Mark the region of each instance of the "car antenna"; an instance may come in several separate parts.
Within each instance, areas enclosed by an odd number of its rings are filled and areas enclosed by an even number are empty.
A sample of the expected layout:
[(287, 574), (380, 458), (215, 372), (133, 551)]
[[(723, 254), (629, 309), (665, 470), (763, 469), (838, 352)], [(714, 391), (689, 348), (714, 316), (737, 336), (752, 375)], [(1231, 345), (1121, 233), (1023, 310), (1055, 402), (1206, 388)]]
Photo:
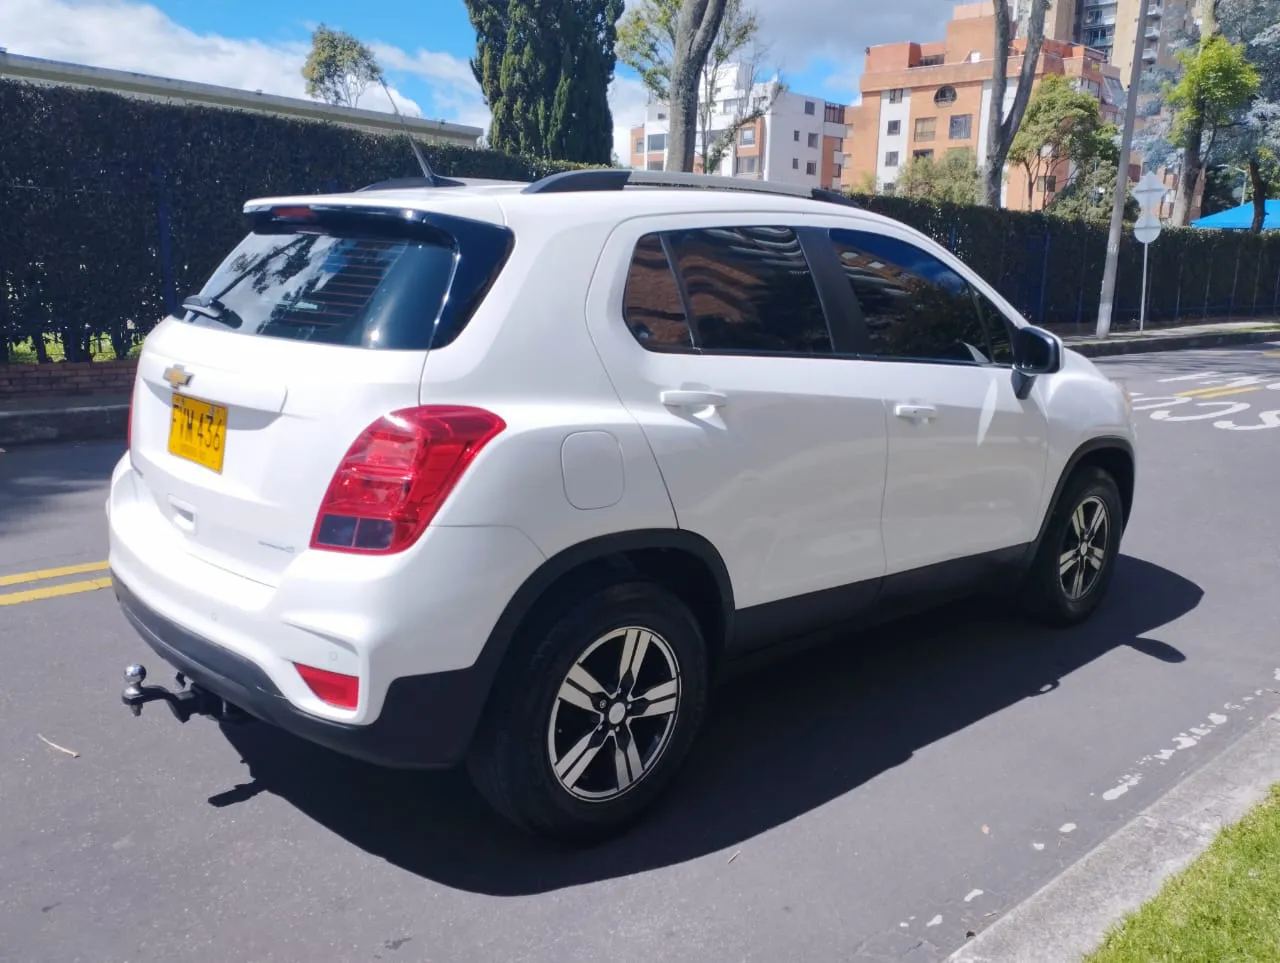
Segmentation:
[(434, 173), (415, 141), (403, 116), (400, 112), (383, 77), (379, 76), (379, 81), (391, 104), (393, 110), (402, 125), (404, 132), (425, 179), (432, 186), (443, 186), (446, 182)]

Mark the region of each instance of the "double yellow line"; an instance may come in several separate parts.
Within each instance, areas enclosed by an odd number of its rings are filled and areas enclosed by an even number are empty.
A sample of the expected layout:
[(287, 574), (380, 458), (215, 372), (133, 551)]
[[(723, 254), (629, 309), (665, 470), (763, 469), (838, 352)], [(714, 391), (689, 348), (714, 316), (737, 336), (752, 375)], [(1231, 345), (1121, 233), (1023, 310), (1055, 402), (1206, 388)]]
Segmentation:
[[(112, 579), (108, 576), (76, 581), (66, 582), (0, 594), (0, 607), (88, 592), (110, 587)], [(12, 586), (49, 581), (79, 575), (107, 572), (109, 563), (102, 561), (42, 570), (0, 577), (0, 589)]]

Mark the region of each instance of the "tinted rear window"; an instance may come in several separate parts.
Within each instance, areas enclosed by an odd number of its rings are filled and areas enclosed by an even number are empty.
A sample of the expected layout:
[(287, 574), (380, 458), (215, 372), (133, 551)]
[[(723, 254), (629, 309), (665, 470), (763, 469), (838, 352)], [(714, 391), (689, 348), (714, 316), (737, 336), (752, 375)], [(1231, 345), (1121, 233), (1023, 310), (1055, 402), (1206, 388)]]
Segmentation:
[(234, 331), (242, 334), (375, 349), (424, 350), (450, 343), (462, 329), (506, 259), (506, 236), (490, 238), (480, 229), (468, 244), (457, 244), (437, 230), (411, 237), (404, 230), (385, 237), (369, 233), (310, 229), (293, 232), (276, 227), (251, 233), (235, 248), (198, 294), (207, 310), (183, 312), (188, 323)]

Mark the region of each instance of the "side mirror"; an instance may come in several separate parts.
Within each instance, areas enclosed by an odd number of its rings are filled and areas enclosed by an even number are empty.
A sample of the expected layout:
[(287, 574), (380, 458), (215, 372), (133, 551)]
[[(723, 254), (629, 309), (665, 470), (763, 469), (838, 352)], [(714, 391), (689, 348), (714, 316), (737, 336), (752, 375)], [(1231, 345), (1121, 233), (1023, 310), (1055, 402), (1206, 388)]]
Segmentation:
[(1015, 388), (1018, 399), (1025, 399), (1029, 393), (1036, 377), (1055, 373), (1061, 369), (1063, 361), (1062, 344), (1056, 336), (1049, 332), (1033, 326), (1018, 328), (1013, 341)]

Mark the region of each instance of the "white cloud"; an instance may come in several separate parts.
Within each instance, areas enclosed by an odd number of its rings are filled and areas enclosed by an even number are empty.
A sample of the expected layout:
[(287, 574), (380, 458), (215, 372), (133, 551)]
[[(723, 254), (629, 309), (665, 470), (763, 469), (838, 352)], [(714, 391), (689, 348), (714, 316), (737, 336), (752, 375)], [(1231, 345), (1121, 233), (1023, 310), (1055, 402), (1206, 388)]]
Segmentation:
[[(307, 52), (306, 44), (230, 39), (214, 34), (198, 34), (178, 24), (154, 6), (127, 0), (89, 0), (83, 3), (66, 0), (0, 0), (0, 36), (11, 53), (296, 97), (306, 97), (301, 71)], [(385, 97), (377, 87), (368, 90), (359, 106), (380, 110), (386, 109)], [(418, 117), (423, 111), (415, 102), (391, 88), (399, 110)]]
[[(300, 72), (307, 53), (307, 43), (235, 39), (189, 30), (152, 5), (136, 0), (0, 0), (0, 39), (11, 53), (303, 98), (307, 96)], [(411, 51), (384, 42), (370, 43), (381, 64), (392, 75), (418, 80), (430, 90), (430, 106), (425, 110), (392, 86), (392, 94), (402, 113), (487, 128), (491, 118), (467, 59), (421, 48)], [(624, 165), (629, 158), (629, 128), (643, 121), (646, 91), (638, 79), (619, 74), (610, 86), (609, 96), (614, 122), (614, 150)], [(376, 110), (387, 110), (386, 98), (375, 85), (364, 94), (359, 106)]]

